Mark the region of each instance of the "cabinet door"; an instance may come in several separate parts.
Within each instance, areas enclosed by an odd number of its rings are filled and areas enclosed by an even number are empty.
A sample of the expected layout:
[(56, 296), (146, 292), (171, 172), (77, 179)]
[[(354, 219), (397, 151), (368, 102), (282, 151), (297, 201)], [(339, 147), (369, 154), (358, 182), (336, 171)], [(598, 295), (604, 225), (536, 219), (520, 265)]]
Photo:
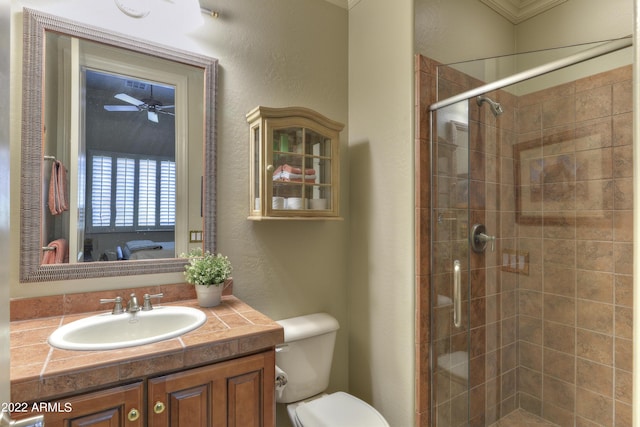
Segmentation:
[(85, 427), (89, 426), (110, 427), (141, 427), (145, 425), (142, 410), (144, 409), (143, 398), (144, 389), (142, 381), (97, 392), (88, 393), (49, 403), (48, 407), (44, 413), (46, 427)]
[(148, 402), (149, 426), (156, 427), (263, 426), (273, 426), (275, 422), (275, 403), (274, 392), (275, 370), (275, 357), (273, 351), (258, 354), (156, 378), (148, 380)]

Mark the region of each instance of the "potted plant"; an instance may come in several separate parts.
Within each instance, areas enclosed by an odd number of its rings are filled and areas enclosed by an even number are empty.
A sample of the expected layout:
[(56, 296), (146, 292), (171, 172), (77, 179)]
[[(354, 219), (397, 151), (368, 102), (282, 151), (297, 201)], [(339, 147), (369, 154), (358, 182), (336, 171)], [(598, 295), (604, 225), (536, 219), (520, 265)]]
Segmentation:
[(231, 263), (226, 256), (219, 253), (214, 255), (208, 251), (203, 252), (201, 248), (197, 248), (182, 256), (187, 258), (188, 262), (185, 266), (185, 278), (188, 283), (195, 285), (196, 292), (199, 305), (203, 307), (212, 307), (220, 304), (221, 296), (225, 281), (229, 278), (232, 271)]

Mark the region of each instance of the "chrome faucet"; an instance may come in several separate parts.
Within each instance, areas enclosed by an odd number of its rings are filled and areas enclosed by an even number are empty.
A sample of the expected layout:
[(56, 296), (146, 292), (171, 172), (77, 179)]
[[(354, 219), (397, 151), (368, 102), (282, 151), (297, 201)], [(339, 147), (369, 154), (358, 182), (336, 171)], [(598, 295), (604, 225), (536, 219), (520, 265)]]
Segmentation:
[(137, 297), (136, 297), (135, 293), (130, 293), (130, 298), (127, 304), (127, 310), (129, 313), (133, 313), (137, 312), (141, 310), (141, 306), (138, 303)]
[(123, 301), (122, 297), (118, 296), (115, 298), (108, 298), (100, 299), (100, 304), (111, 303), (115, 303), (111, 314), (121, 314), (127, 312), (132, 313), (136, 313), (140, 311), (149, 311), (153, 309), (151, 302), (151, 298), (161, 298), (165, 295), (163, 293), (155, 294), (144, 294), (143, 299), (143, 306), (139, 305), (137, 298), (135, 293), (131, 293), (130, 298), (126, 306), (126, 310), (123, 306)]

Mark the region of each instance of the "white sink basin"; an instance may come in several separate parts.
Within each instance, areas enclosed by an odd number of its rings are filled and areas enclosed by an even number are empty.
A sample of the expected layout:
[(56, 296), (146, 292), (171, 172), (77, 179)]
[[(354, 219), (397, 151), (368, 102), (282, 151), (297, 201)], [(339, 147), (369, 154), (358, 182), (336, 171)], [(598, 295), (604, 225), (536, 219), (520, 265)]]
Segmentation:
[(197, 328), (206, 322), (206, 314), (200, 310), (189, 307), (167, 306), (156, 306), (150, 311), (140, 311), (136, 313), (111, 314), (107, 313), (84, 318), (62, 326), (50, 335), (48, 340), (49, 344), (57, 348), (73, 350), (109, 350), (148, 344), (179, 336)]

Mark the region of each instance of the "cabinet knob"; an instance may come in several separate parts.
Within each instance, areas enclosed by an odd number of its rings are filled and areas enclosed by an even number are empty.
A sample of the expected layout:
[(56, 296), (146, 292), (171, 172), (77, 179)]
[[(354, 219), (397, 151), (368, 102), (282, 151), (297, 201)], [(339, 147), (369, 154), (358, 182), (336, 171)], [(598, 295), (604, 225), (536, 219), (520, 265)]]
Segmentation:
[(268, 173), (269, 171), (270, 173), (274, 171), (274, 166), (272, 165), (267, 165), (266, 169)]
[(140, 416), (140, 412), (135, 408), (134, 408), (130, 410), (127, 416), (129, 421), (133, 421), (131, 422), (138, 420)]
[(153, 408), (154, 413), (159, 414), (163, 413), (165, 409), (165, 406), (163, 402), (159, 401), (156, 401)]

